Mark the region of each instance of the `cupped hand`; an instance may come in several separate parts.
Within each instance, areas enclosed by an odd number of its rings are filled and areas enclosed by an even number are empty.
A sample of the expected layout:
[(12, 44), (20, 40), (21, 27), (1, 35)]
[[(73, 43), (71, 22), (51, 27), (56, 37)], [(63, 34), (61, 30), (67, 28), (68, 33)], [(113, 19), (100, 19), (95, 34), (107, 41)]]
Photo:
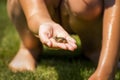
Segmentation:
[[(51, 48), (58, 48), (66, 50), (74, 51), (77, 47), (76, 42), (63, 28), (61, 28), (63, 27), (58, 24), (53, 22), (48, 22), (50, 23), (42, 23), (44, 24), (40, 25), (39, 30), (39, 37), (42, 43), (47, 46)], [(55, 37), (62, 37), (66, 39), (67, 41), (67, 43), (62, 43), (56, 42)]]

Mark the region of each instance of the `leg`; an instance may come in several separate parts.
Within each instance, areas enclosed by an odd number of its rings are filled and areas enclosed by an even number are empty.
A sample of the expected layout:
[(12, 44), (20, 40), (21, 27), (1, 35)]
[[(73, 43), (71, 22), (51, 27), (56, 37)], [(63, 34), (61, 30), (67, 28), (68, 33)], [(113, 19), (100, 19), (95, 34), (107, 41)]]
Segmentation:
[(38, 38), (37, 38), (29, 31), (28, 26), (26, 22), (26, 20), (20, 5), (18, 0), (8, 0), (7, 4), (8, 14), (11, 20), (15, 26), (20, 36), (21, 40), (21, 45), (18, 52), (17, 51), (17, 55), (14, 58), (9, 65), (10, 68), (14, 71), (22, 71), (26, 70), (33, 71), (35, 69), (36, 63), (36, 59), (38, 55), (42, 52), (42, 45), (39, 40)]
[[(69, 0), (69, 3), (70, 9), (73, 15), (71, 16), (71, 20), (70, 20), (72, 27), (73, 30), (77, 33), (78, 33), (81, 39), (82, 43), (83, 50), (84, 50), (86, 55), (92, 60), (94, 61), (94, 59), (96, 60), (96, 57), (95, 59), (93, 53), (99, 52), (100, 54), (101, 45), (101, 43), (102, 37), (101, 39), (102, 31), (102, 19), (99, 18), (103, 16), (100, 16), (100, 14), (102, 11), (102, 0), (100, 3), (100, 0), (74, 0), (72, 3), (72, 0)], [(115, 45), (115, 51), (113, 51), (114, 48), (112, 48), (110, 47), (109, 49), (107, 48), (109, 51), (110, 52), (102, 53), (101, 54), (102, 54), (100, 58), (99, 64), (95, 72), (89, 79), (90, 80), (94, 80), (98, 79), (103, 80), (113, 80), (115, 72), (114, 74), (115, 68), (111, 66), (114, 66), (115, 66), (116, 60), (117, 62), (117, 57), (116, 55), (118, 44), (117, 44), (119, 39), (115, 37), (114, 37), (111, 38), (111, 36), (110, 35), (111, 41), (112, 41), (116, 40), (116, 43), (110, 44), (110, 46), (114, 45), (114, 47)], [(118, 38), (118, 35), (117, 33), (120, 32), (118, 30), (114, 29), (116, 28), (116, 26), (113, 30), (110, 31), (113, 31), (113, 33), (112, 35), (113, 36), (113, 34), (117, 35)], [(108, 39), (108, 34), (107, 33), (108, 29), (107, 29), (102, 32), (106, 31), (106, 35), (104, 32), (103, 35), (105, 37), (107, 37), (106, 39)], [(80, 7), (78, 9), (77, 3), (81, 3)], [(108, 40), (104, 40), (102, 44), (106, 44), (106, 42), (104, 42)], [(106, 47), (107, 46), (102, 46), (102, 49), (105, 49)], [(110, 51), (112, 52), (116, 54), (111, 54)], [(71, 5), (74, 3), (76, 5)], [(117, 26), (117, 29), (119, 29), (118, 26)], [(114, 32), (116, 30), (116, 33), (115, 33)], [(76, 22), (80, 21), (79, 22), (79, 23)], [(114, 38), (115, 38), (114, 40), (112, 39)], [(101, 64), (104, 63), (106, 64)], [(92, 8), (93, 6), (93, 10)], [(107, 51), (106, 49), (105, 51)], [(110, 66), (108, 66), (109, 64)], [(82, 8), (84, 9), (81, 9)], [(95, 15), (92, 15), (93, 14)], [(98, 57), (99, 59), (99, 56)], [(100, 66), (102, 67), (99, 67)]]
[(101, 2), (98, 0), (91, 0), (87, 1), (83, 0), (68, 0), (67, 4), (66, 4), (68, 8), (69, 19), (69, 23), (72, 30), (79, 35), (82, 42), (82, 48), (85, 53), (85, 57), (86, 56), (91, 60), (96, 63), (98, 62), (99, 55), (101, 46), (102, 28), (102, 19), (100, 17), (102, 16), (100, 16), (102, 12), (102, 2)]

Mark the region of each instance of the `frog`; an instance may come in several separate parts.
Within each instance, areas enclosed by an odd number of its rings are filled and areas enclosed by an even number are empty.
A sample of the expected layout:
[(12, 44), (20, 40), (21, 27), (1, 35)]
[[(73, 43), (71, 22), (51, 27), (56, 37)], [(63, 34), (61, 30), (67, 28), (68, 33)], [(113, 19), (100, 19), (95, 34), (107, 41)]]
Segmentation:
[(59, 37), (55, 36), (54, 38), (56, 42), (61, 43), (67, 43), (67, 40), (63, 37)]

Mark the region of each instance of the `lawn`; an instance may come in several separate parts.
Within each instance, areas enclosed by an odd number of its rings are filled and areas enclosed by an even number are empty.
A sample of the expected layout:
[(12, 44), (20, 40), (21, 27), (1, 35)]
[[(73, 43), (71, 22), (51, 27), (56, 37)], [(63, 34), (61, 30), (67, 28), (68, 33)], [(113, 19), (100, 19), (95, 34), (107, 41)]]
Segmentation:
[[(38, 66), (34, 72), (22, 72), (14, 73), (9, 70), (8, 65), (11, 60), (15, 55), (19, 47), (20, 41), (18, 34), (15, 29), (15, 28), (8, 18), (6, 10), (6, 6), (5, 2), (0, 0), (0, 80), (87, 80), (90, 75), (95, 71), (96, 66), (95, 66), (89, 61), (84, 59), (80, 56), (78, 54), (80, 53), (80, 49), (78, 49), (74, 52), (72, 52), (61, 50), (53, 50), (45, 47), (44, 49), (44, 53), (42, 54), (38, 63)], [(116, 80), (120, 80), (120, 70), (118, 70), (116, 76)], [(77, 41), (78, 45), (80, 45), (80, 44), (79, 40), (77, 36), (73, 36)]]

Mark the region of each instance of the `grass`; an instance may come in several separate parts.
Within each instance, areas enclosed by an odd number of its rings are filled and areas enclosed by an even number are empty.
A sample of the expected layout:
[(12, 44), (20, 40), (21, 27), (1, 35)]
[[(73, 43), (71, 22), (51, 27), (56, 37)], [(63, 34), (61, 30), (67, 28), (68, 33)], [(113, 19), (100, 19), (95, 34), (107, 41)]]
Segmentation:
[[(76, 50), (73, 55), (72, 52), (60, 50), (54, 50), (46, 48), (45, 47), (43, 55), (41, 55), (41, 59), (39, 60), (37, 69), (33, 72), (22, 72), (14, 73), (9, 70), (8, 65), (10, 61), (15, 55), (19, 47), (20, 41), (18, 34), (13, 26), (13, 25), (10, 21), (7, 15), (6, 9), (6, 5), (5, 2), (0, 1), (0, 80), (87, 80), (90, 75), (94, 72), (96, 67), (90, 62), (86, 60), (81, 57), (72, 57), (79, 54), (80, 50), (81, 49)], [(116, 80), (120, 80), (120, 72), (118, 71), (117, 70), (116, 79)], [(75, 36), (78, 41), (79, 39)], [(80, 45), (79, 41), (78, 42)], [(67, 55), (64, 55), (65, 54)]]

